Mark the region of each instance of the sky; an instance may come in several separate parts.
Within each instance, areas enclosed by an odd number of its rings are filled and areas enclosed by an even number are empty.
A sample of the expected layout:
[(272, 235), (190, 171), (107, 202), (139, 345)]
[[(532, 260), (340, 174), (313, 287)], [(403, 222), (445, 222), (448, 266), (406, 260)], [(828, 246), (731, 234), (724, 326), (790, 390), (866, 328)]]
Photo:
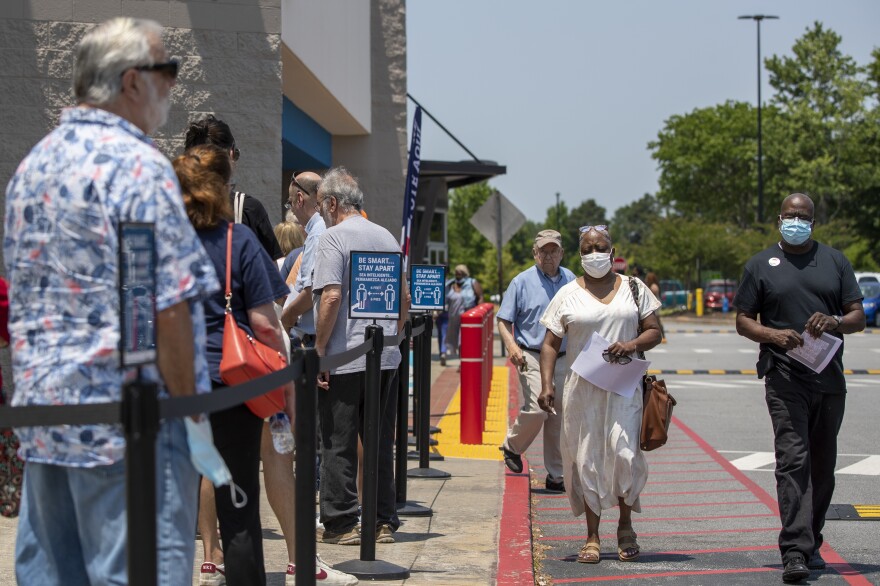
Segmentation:
[[(507, 166), (507, 174), (489, 182), (531, 219), (542, 222), (558, 191), (569, 210), (590, 197), (606, 208), (609, 220), (616, 209), (657, 190), (658, 170), (648, 148), (669, 117), (733, 100), (757, 103), (757, 29), (755, 22), (736, 19), (743, 14), (772, 14), (781, 19), (761, 22), (761, 56), (792, 55), (791, 47), (816, 20), (842, 36), (841, 50), (863, 65), (869, 62), (872, 49), (880, 44), (880, 0), (737, 0), (602, 0), (410, 0), (406, 3), (408, 92), (479, 158)], [(471, 157), (424, 115), (421, 154), (423, 160), (467, 160)], [(762, 101), (766, 105), (773, 94), (762, 66)], [(415, 106), (409, 101), (409, 127)]]

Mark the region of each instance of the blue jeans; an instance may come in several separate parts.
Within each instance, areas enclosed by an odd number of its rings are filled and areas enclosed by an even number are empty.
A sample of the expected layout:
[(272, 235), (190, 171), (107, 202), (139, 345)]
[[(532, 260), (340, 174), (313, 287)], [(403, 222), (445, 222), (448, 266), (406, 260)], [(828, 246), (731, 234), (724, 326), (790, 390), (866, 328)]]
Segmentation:
[[(30, 462), (26, 465), (16, 545), (16, 576), (19, 584), (72, 585), (128, 585), (126, 553), (127, 529), (125, 487), (125, 461), (120, 461), (110, 465), (91, 468), (78, 468)], [(195, 541), (195, 528), (197, 509), (198, 475), (190, 462), (185, 428), (182, 419), (162, 421), (156, 443), (157, 569), (159, 585), (191, 584)]]

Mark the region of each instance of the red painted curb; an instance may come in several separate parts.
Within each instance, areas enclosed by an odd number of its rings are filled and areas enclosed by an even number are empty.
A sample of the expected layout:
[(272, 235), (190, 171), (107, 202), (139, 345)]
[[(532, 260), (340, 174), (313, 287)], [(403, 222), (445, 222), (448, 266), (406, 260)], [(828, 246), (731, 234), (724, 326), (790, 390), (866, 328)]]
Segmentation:
[[(505, 483), (499, 534), (498, 567), (496, 582), (497, 586), (517, 586), (534, 583), (533, 571), (530, 496), (530, 480), (528, 463), (523, 456), (523, 473), (515, 474), (505, 469)], [(509, 374), (509, 419), (515, 418), (519, 408), (519, 385), (516, 371), (508, 362)]]
[[(779, 512), (777, 501), (753, 481), (722, 456), (695, 432), (680, 421), (677, 417), (673, 417), (672, 422), (738, 481), (749, 489), (755, 497), (759, 499), (772, 511), (778, 516)], [(867, 586), (871, 583), (863, 576), (849, 565), (833, 548), (827, 541), (821, 546), (821, 553), (828, 564), (852, 586)]]

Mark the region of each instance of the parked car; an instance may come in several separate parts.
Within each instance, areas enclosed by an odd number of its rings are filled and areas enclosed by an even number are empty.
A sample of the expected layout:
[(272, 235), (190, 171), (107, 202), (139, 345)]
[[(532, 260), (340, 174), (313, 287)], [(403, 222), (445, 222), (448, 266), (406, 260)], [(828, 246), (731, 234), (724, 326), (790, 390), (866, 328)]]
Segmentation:
[(683, 309), (687, 309), (688, 292), (684, 287), (681, 281), (673, 279), (661, 279), (659, 283), (661, 294), (660, 300), (663, 308)]
[(880, 327), (880, 316), (878, 316), (880, 308), (880, 282), (860, 282), (860, 287), (863, 297), (863, 306), (866, 319), (866, 324), (876, 327)]
[(703, 296), (705, 309), (720, 311), (725, 309), (725, 305), (724, 300), (727, 299), (727, 310), (732, 310), (732, 304), (737, 288), (737, 283), (733, 280), (716, 279), (708, 281), (705, 286)]
[(856, 279), (859, 284), (867, 282), (880, 282), (880, 273), (872, 272), (855, 272)]

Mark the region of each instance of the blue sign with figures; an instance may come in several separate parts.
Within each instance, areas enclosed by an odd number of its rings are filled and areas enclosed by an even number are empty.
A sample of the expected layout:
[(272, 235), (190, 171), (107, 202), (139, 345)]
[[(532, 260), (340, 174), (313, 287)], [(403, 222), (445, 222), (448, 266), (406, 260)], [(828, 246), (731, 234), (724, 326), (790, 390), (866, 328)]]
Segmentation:
[(399, 319), (401, 311), (401, 288), (402, 256), (401, 252), (376, 252), (352, 251), (350, 262), (349, 318)]
[(441, 265), (417, 265), (413, 264), (411, 270), (410, 287), (411, 303), (410, 310), (417, 311), (443, 310), (445, 303), (445, 267)]
[(119, 229), (119, 276), (121, 317), (120, 342), (121, 366), (126, 367), (154, 363), (156, 359), (156, 313), (155, 308), (156, 274), (155, 231), (153, 223), (122, 223)]

